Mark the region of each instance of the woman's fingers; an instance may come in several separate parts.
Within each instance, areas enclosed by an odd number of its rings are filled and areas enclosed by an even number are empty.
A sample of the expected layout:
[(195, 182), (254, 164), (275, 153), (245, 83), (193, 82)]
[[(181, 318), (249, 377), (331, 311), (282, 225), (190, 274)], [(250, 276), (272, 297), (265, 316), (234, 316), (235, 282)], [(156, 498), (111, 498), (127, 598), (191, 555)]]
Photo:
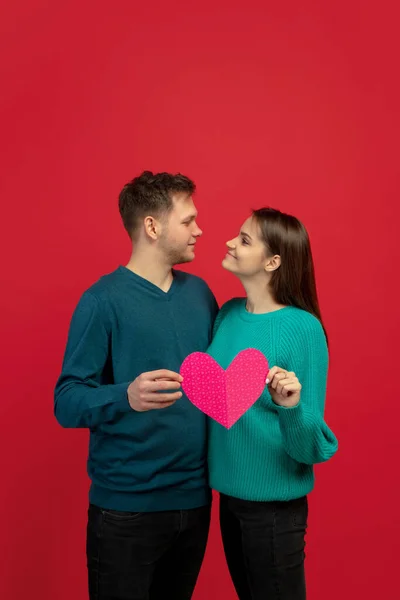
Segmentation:
[(295, 376), (295, 372), (289, 372), (286, 370), (278, 366), (273, 366), (269, 371), (267, 375), (267, 378), (266, 383), (270, 385), (272, 381), (277, 374), (286, 374), (286, 376)]
[(295, 392), (300, 392), (301, 390), (301, 385), (297, 379), (295, 379), (291, 378), (291, 379), (282, 380), (279, 384), (277, 388), (277, 393), (282, 395), (285, 397)]
[(274, 366), (268, 373), (266, 382), (270, 388), (276, 390), (279, 394), (282, 389), (282, 387), (290, 382), (298, 381), (297, 377), (293, 371), (288, 371), (277, 366)]
[(270, 389), (274, 390), (278, 394), (287, 396), (287, 392), (291, 392), (290, 393), (301, 390), (301, 385), (294, 373), (295, 372), (288, 372), (284, 370), (281, 370), (273, 375), (269, 382)]
[(269, 384), (272, 389), (276, 389), (279, 384), (279, 382), (287, 378), (287, 372), (282, 370), (280, 371), (275, 373), (270, 380), (270, 384)]
[(279, 367), (275, 366), (271, 368), (268, 373), (266, 382), (270, 385), (276, 373), (278, 373), (279, 370), (282, 370)]

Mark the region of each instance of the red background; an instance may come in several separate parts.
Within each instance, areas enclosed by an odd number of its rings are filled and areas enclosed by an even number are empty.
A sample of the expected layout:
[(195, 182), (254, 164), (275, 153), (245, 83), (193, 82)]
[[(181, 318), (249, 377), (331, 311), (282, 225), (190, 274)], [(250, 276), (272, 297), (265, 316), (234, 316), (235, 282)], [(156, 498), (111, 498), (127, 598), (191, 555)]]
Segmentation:
[[(210, 2), (117, 1), (110, 3), (76, 1), (62, 2), (15, 0), (0, 13), (2, 146), (1, 325), (1, 492), (0, 597), (5, 600), (22, 600), (28, 597), (50, 600), (86, 600), (85, 537), (88, 480), (86, 475), (87, 431), (60, 429), (52, 415), (53, 387), (60, 370), (70, 316), (83, 290), (103, 274), (128, 261), (131, 248), (118, 216), (117, 196), (123, 184), (144, 169), (180, 171), (193, 177), (198, 185), (197, 203), (204, 235), (190, 270), (206, 278), (221, 302), (242, 292), (239, 282), (220, 267), (225, 241), (233, 236), (251, 208), (267, 204), (295, 214), (306, 224), (312, 238), (321, 304), (331, 342), (331, 364), (326, 419), (340, 439), (340, 452), (331, 462), (317, 468), (317, 485), (312, 497), (307, 561), (309, 600), (396, 598), (399, 532), (398, 431), (399, 408), (396, 361), (398, 322), (396, 288), (399, 173), (399, 99), (396, 3), (350, 0), (335, 2)], [(194, 600), (236, 598), (224, 562), (216, 519)]]

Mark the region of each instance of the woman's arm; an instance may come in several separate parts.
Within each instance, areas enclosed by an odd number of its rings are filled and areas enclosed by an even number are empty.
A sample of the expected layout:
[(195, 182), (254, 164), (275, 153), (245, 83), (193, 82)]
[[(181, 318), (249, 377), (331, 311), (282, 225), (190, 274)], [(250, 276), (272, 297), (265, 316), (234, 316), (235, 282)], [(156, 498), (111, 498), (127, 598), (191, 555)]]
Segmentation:
[(301, 385), (301, 390), (296, 404), (291, 406), (290, 397), (296, 397), (296, 392), (292, 392), (289, 396), (285, 395), (284, 389), (280, 395), (271, 387), (272, 380), (269, 385), (272, 398), (279, 417), (279, 423), (286, 452), (296, 461), (307, 464), (314, 464), (324, 462), (331, 458), (337, 450), (338, 444), (336, 437), (324, 421), (324, 416), (328, 363), (328, 352), (324, 332), (319, 322), (312, 317), (298, 336), (290, 336), (290, 348), (288, 356), (288, 368), (294, 372)]

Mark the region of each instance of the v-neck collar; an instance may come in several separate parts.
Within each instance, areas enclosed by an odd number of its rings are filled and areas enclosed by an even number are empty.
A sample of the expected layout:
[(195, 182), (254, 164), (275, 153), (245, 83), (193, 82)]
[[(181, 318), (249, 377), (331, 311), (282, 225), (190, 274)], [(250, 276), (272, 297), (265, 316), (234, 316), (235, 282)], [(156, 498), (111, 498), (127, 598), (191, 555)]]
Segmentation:
[(161, 297), (169, 298), (173, 296), (178, 285), (178, 281), (177, 272), (173, 268), (172, 271), (173, 279), (170, 287), (168, 291), (163, 291), (160, 287), (143, 277), (132, 271), (126, 267), (121, 265), (117, 269), (122, 273), (124, 273), (128, 276), (132, 278), (140, 285), (144, 287), (150, 291), (157, 293)]

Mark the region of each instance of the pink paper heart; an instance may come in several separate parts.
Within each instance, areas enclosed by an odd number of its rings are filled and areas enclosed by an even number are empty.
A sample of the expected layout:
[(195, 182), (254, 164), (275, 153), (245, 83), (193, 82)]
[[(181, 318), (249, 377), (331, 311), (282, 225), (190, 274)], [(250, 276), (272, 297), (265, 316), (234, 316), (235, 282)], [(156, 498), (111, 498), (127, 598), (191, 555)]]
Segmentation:
[(182, 388), (191, 402), (204, 413), (228, 429), (254, 404), (262, 394), (269, 369), (267, 360), (261, 352), (253, 348), (249, 348), (239, 353), (230, 364), (226, 371), (209, 355), (201, 352), (192, 353), (185, 359), (179, 372), (183, 378)]

